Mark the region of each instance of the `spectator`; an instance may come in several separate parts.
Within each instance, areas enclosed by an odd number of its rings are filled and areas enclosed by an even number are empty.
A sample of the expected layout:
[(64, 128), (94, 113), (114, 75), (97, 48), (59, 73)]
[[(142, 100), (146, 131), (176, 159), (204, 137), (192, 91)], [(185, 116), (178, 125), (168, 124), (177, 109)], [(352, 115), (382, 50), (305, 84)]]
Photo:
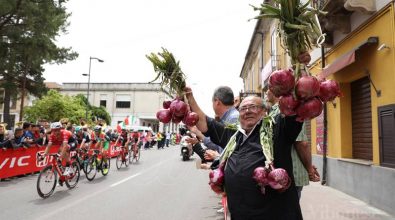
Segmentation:
[[(238, 122), (239, 113), (234, 106), (234, 97), (233, 92), (230, 87), (224, 86), (220, 86), (215, 90), (212, 98), (213, 108), (216, 116), (221, 123), (228, 124), (234, 124)], [(217, 151), (221, 153), (225, 146), (220, 146), (215, 144), (211, 141), (209, 137), (205, 137), (201, 135), (197, 137), (202, 140), (205, 146), (209, 149)]]
[(21, 128), (15, 128), (14, 135), (14, 137), (8, 140), (4, 141), (1, 145), (2, 148), (5, 149), (9, 148), (10, 149), (17, 149), (21, 147), (22, 147), (26, 149), (28, 145), (27, 143), (23, 142), (24, 138), (23, 137), (23, 129)]
[(171, 134), (170, 131), (167, 131), (166, 134), (166, 140), (165, 138), (166, 143), (165, 141), (166, 147), (169, 147), (170, 142), (171, 138)]
[(196, 124), (199, 130), (210, 136), (211, 140), (221, 146), (227, 145), (226, 151), (221, 161), (226, 162), (225, 177), (225, 189), (227, 196), (228, 205), (232, 220), (244, 220), (249, 219), (256, 220), (265, 219), (288, 220), (298, 220), (303, 219), (293, 178), (291, 154), (291, 148), (297, 137), (301, 129), (303, 123), (297, 122), (294, 117), (281, 117), (279, 114), (275, 116), (275, 122), (272, 129), (273, 135), (273, 159), (275, 167), (285, 169), (292, 180), (290, 187), (281, 193), (271, 188), (267, 189), (265, 194), (262, 194), (256, 183), (252, 178), (253, 173), (256, 168), (261, 166), (265, 166), (266, 158), (265, 154), (271, 150), (263, 152), (261, 143), (260, 130), (264, 125), (262, 119), (266, 114), (262, 99), (258, 97), (246, 97), (241, 103), (239, 107), (240, 115), (240, 128), (235, 130), (215, 121), (211, 118), (207, 117), (197, 104), (190, 88), (186, 88), (185, 92), (192, 111), (196, 112), (199, 116), (199, 122)]
[[(302, 129), (297, 138), (291, 150), (292, 163), (293, 167), (293, 176), (294, 174), (296, 188), (298, 195), (299, 200), (300, 200), (303, 187), (309, 185), (309, 180), (316, 182), (320, 180), (319, 174), (315, 168), (312, 163), (311, 149), (307, 142), (307, 139), (305, 125), (303, 125)], [(269, 89), (266, 94), (267, 101), (271, 107), (270, 111), (275, 115), (280, 114), (278, 103), (278, 97), (277, 99)]]
[(3, 123), (0, 123), (0, 143), (5, 141), (11, 138), (10, 134), (6, 129), (7, 124)]
[(32, 124), (28, 122), (24, 122), (23, 125), (23, 142), (28, 143), (26, 144), (30, 144), (29, 145), (34, 143), (34, 136), (32, 130)]

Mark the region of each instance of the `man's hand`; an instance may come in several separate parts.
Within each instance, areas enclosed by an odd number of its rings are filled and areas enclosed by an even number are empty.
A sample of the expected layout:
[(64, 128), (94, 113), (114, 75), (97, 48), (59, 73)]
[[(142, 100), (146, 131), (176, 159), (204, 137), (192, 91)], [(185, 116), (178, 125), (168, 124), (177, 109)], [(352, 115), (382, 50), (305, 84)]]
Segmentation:
[(210, 169), (210, 165), (205, 163), (204, 163), (200, 165), (200, 169), (206, 169), (206, 170)]
[(189, 144), (194, 145), (198, 143), (199, 143), (199, 141), (196, 137), (190, 138), (192, 137), (188, 137), (184, 140)]
[(214, 160), (221, 155), (216, 151), (208, 149), (208, 150), (205, 151), (204, 158), (207, 160)]
[(320, 176), (318, 172), (316, 167), (313, 165), (309, 168), (308, 172), (309, 178), (309, 180), (313, 182), (317, 182), (320, 181)]
[(189, 96), (187, 95), (192, 95), (192, 89), (188, 86), (187, 85), (184, 89), (184, 90), (185, 95)]

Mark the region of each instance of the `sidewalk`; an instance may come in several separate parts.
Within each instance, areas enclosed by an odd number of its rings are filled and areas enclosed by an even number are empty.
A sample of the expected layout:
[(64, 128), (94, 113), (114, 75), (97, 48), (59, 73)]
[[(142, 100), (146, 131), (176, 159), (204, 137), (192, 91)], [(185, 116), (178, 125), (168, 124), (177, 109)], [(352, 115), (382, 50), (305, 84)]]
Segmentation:
[(341, 192), (328, 186), (323, 186), (319, 183), (313, 183), (311, 181), (309, 186), (303, 188), (301, 201), (300, 202), (304, 219), (307, 220), (378, 220), (395, 220), (395, 217), (390, 215), (387, 213), (371, 206), (362, 201)]

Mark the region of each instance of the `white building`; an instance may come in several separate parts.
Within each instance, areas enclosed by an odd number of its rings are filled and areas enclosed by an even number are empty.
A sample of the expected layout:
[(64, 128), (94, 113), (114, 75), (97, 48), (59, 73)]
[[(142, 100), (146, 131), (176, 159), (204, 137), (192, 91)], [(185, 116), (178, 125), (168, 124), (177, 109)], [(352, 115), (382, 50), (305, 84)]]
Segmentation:
[[(163, 124), (156, 119), (156, 112), (162, 108), (162, 104), (164, 100), (171, 100), (172, 96), (166, 91), (162, 91), (158, 83), (90, 83), (89, 94), (89, 103), (94, 106), (105, 106), (111, 117), (111, 126), (115, 127), (119, 123), (123, 121), (126, 117), (131, 116), (136, 119), (134, 122), (129, 121), (131, 124), (151, 127), (155, 131), (163, 131)], [(79, 94), (83, 94), (87, 97), (88, 83), (63, 83), (60, 89), (61, 94), (73, 96)], [(168, 126), (167, 130), (176, 131), (177, 127), (171, 123)]]

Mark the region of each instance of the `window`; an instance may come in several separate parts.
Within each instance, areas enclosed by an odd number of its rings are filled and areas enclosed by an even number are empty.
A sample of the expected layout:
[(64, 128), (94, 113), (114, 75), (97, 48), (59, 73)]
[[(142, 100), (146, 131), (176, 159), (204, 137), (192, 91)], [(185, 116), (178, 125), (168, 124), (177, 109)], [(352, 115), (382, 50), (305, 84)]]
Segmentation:
[(116, 95), (116, 108), (130, 108), (131, 106), (131, 99), (130, 95)]
[(277, 41), (276, 30), (273, 30), (272, 34), (271, 35), (271, 53), (272, 67), (272, 71), (277, 70), (278, 66), (277, 65), (278, 60), (277, 55)]
[(130, 108), (131, 104), (130, 101), (117, 101), (116, 104), (116, 108)]
[(100, 100), (100, 106), (106, 107), (106, 100)]

